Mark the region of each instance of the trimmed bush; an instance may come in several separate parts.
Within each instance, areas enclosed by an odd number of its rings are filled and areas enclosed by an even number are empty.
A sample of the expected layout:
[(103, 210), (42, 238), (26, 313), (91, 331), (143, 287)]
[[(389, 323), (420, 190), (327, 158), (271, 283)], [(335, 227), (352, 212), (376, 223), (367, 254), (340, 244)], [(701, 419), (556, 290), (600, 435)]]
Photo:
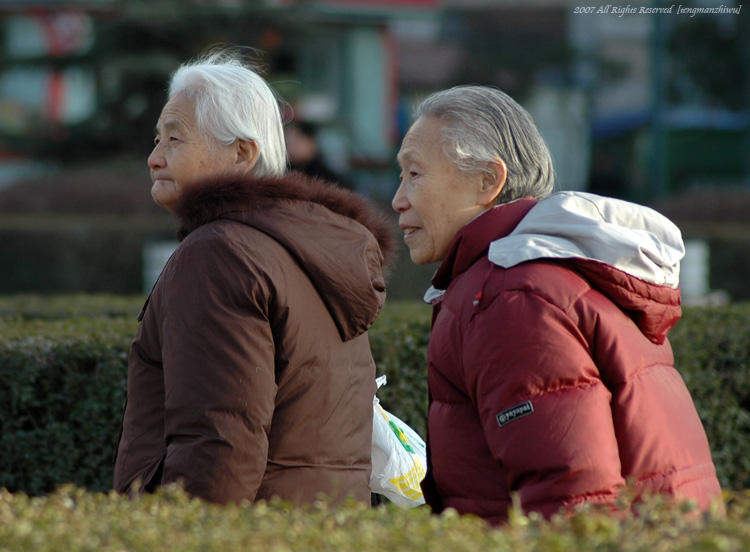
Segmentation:
[[(135, 316), (142, 306), (143, 297), (78, 296), (68, 297), (13, 296), (0, 301), (0, 488), (41, 496), (54, 491), (60, 484), (69, 483), (95, 491), (109, 490), (112, 477), (112, 457), (119, 432), (126, 382), (127, 353), (137, 326)], [(720, 480), (725, 489), (750, 489), (750, 303), (719, 308), (688, 308), (670, 337), (678, 365), (692, 393), (709, 438)], [(379, 374), (386, 374), (389, 383), (377, 392), (383, 406), (425, 436), (427, 400), (426, 352), (429, 335), (430, 308), (419, 303), (388, 303), (369, 334)]]
[(686, 309), (685, 315), (669, 336), (675, 354), (676, 364), (690, 390), (708, 435), (720, 480), (724, 488), (739, 489), (750, 489), (750, 303), (723, 307)]
[[(122, 296), (118, 295), (79, 294), (71, 295), (47, 295), (17, 294), (10, 296), (0, 297), (0, 318), (5, 319), (6, 323), (14, 319), (29, 320), (60, 320), (72, 318), (130, 318), (133, 323), (145, 300), (145, 296), (139, 295)], [(29, 334), (34, 329), (19, 327), (19, 331)]]
[(125, 396), (127, 354), (130, 339), (135, 329), (135, 319), (73, 318), (51, 321), (11, 319), (0, 319), (0, 445), (0, 487), (35, 494), (49, 493), (62, 483), (71, 482), (97, 490), (110, 489), (112, 480), (112, 460)]
[(323, 498), (312, 506), (295, 508), (277, 500), (249, 505), (215, 506), (189, 497), (176, 489), (162, 489), (156, 494), (130, 499), (112, 494), (91, 493), (68, 486), (47, 497), (32, 498), (0, 491), (0, 549), (20, 552), (147, 551), (281, 551), (434, 552), (551, 552), (616, 550), (621, 552), (742, 551), (750, 548), (750, 499), (747, 494), (738, 494), (731, 499), (726, 518), (712, 512), (698, 517), (655, 498), (635, 506), (636, 515), (613, 516), (611, 512), (585, 507), (575, 516), (556, 516), (547, 522), (534, 515), (527, 517), (515, 509), (507, 526), (493, 529), (473, 515), (459, 516), (452, 510), (438, 516), (431, 516), (427, 508), (401, 510), (392, 505), (376, 508), (353, 503), (331, 508)]

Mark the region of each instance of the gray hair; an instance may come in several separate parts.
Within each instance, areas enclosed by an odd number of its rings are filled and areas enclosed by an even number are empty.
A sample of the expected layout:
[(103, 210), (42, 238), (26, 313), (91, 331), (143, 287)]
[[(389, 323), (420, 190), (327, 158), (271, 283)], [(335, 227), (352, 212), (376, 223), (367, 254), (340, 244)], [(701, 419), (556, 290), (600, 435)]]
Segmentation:
[(244, 60), (240, 50), (224, 49), (215, 49), (183, 64), (172, 74), (169, 86), (169, 99), (183, 91), (194, 100), (196, 124), (203, 133), (212, 136), (220, 143), (228, 145), (239, 139), (257, 142), (259, 155), (253, 171), (254, 176), (280, 176), (285, 172), (287, 160), (279, 98), (251, 64)]
[(504, 161), (507, 167), (507, 177), (506, 184), (496, 200), (497, 205), (525, 197), (543, 198), (553, 192), (555, 178), (552, 159), (546, 144), (530, 114), (507, 94), (495, 88), (473, 85), (456, 87), (433, 93), (418, 104), (415, 113), (416, 118), (424, 115), (438, 117), (446, 123), (442, 134), (444, 152), (460, 171), (471, 174), (491, 170), (488, 165), (497, 156)]

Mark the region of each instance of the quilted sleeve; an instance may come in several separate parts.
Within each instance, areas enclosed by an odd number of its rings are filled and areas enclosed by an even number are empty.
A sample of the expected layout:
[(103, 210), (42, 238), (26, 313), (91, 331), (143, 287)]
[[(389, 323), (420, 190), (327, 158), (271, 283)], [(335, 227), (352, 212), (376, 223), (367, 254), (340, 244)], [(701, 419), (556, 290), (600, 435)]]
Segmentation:
[(185, 243), (170, 263), (169, 288), (163, 290), (161, 334), (165, 387), (165, 433), (167, 452), (164, 466), (163, 483), (182, 481), (190, 494), (214, 502), (253, 500), (262, 481), (267, 461), (269, 431), (274, 410), (276, 392), (274, 358), (274, 341), (268, 318), (268, 293), (263, 278), (246, 255), (236, 249), (232, 243), (212, 236)]
[(478, 411), (486, 439), (494, 459), (506, 475), (509, 492), (517, 493), (524, 511), (538, 511), (548, 516), (560, 509), (584, 501), (607, 502), (612, 500), (619, 486), (624, 484), (610, 406), (611, 395), (601, 380), (589, 352), (587, 344), (574, 322), (566, 313), (533, 292), (505, 291), (496, 296), (491, 303), (473, 316), (465, 329), (462, 355), (467, 389)]

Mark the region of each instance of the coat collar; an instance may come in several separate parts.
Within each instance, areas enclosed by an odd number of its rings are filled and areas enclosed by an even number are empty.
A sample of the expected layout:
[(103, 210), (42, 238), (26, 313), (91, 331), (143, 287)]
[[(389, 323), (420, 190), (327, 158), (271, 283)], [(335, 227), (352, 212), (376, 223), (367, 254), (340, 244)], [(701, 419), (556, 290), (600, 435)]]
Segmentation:
[(490, 242), (506, 236), (513, 230), (528, 212), (539, 200), (531, 198), (525, 198), (520, 200), (497, 206), (487, 211), (462, 228), (457, 234), (451, 243), (443, 261), (432, 280), (433, 287), (440, 290), (445, 290), (453, 279), (465, 271), (480, 258), (487, 255)]
[(182, 193), (175, 211), (181, 224), (177, 234), (180, 240), (199, 227), (216, 220), (227, 217), (230, 213), (259, 211), (281, 202), (307, 202), (319, 204), (338, 214), (351, 218), (366, 227), (376, 237), (387, 266), (392, 263), (395, 251), (395, 240), (393, 228), (388, 222), (384, 214), (363, 196), (316, 178), (312, 178), (298, 172), (290, 171), (280, 178), (230, 179), (220, 179), (195, 186)]

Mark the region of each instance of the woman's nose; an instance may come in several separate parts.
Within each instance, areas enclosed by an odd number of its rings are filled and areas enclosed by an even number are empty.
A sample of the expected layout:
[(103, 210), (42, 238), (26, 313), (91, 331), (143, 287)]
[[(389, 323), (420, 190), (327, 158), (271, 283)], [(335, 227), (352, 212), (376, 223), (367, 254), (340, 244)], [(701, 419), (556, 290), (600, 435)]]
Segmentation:
[(409, 208), (409, 203), (403, 190), (403, 184), (401, 184), (397, 190), (393, 198), (392, 203), (392, 207), (395, 211), (399, 212), (403, 212)]
[(148, 158), (148, 165), (151, 169), (162, 168), (164, 165), (164, 158), (160, 151), (158, 143), (151, 153)]

